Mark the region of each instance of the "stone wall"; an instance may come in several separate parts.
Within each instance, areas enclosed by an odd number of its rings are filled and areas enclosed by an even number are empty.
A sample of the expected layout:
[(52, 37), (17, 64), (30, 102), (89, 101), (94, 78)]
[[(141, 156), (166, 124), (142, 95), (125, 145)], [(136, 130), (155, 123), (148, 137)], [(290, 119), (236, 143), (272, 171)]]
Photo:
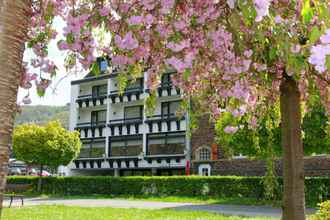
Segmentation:
[[(206, 161), (193, 161), (193, 166), (192, 164), (193, 171), (196, 175), (198, 172), (198, 168), (199, 164), (211, 164), (211, 175), (224, 175), (247, 176), (261, 176), (265, 175), (266, 170), (266, 166), (265, 161), (260, 160), (240, 159), (220, 159), (222, 160)], [(305, 176), (330, 176), (330, 156), (316, 156), (314, 157), (305, 157), (304, 161), (305, 165)], [(277, 159), (275, 163), (276, 174), (280, 176), (282, 175), (282, 159)]]

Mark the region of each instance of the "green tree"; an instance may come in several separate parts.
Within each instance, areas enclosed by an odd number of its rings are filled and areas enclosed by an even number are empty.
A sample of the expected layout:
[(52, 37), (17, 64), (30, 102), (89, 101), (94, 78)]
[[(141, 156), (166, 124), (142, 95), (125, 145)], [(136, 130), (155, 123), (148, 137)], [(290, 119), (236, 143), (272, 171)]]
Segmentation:
[[(41, 173), (44, 165), (52, 169), (56, 169), (59, 165), (68, 165), (73, 159), (77, 157), (81, 147), (80, 136), (78, 132), (70, 132), (63, 128), (58, 121), (52, 121), (44, 126), (40, 126), (35, 124), (24, 124), (16, 127), (14, 131), (13, 140), (13, 150), (16, 158), (25, 162), (31, 165), (39, 165), (41, 168)], [(41, 189), (41, 177), (40, 179), (39, 190)]]
[[(216, 125), (217, 135), (217, 141), (219, 145), (224, 147), (229, 157), (241, 154), (253, 158), (257, 157), (262, 159), (266, 159), (270, 133), (272, 137), (271, 145), (272, 144), (274, 156), (278, 157), (282, 157), (281, 136), (280, 125), (276, 123), (271, 129), (267, 128), (267, 123), (269, 123), (269, 119), (267, 117), (263, 117), (258, 120), (258, 124), (256, 128), (252, 129), (247, 122), (247, 117), (243, 118), (239, 123), (243, 126), (234, 134), (228, 134), (224, 132), (224, 128), (233, 120), (229, 116), (223, 117), (218, 120)], [(309, 106), (312, 106), (303, 118), (302, 129), (304, 134), (303, 138), (304, 156), (310, 156), (314, 154), (330, 154), (330, 147), (329, 120), (324, 107), (320, 102), (319, 98), (312, 97)]]
[(318, 100), (313, 106), (313, 107), (310, 111), (306, 113), (303, 119), (302, 128), (304, 132), (303, 144), (304, 148), (305, 155), (320, 154), (330, 154), (330, 145), (329, 138), (330, 140), (328, 120), (325, 109)]

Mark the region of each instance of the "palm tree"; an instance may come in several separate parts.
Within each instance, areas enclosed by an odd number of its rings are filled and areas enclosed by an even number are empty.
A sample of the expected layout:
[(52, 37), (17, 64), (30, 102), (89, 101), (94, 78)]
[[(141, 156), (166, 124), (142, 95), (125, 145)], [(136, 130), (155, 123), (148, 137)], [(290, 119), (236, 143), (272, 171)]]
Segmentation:
[(1, 215), (4, 188), (5, 188), (9, 156), (9, 150), (15, 113), (17, 108), (17, 103), (16, 105), (18, 88), (22, 71), (22, 63), (24, 48), (24, 44), (27, 38), (27, 28), (29, 20), (29, 14), (31, 7), (31, 0), (0, 0), (0, 213)]

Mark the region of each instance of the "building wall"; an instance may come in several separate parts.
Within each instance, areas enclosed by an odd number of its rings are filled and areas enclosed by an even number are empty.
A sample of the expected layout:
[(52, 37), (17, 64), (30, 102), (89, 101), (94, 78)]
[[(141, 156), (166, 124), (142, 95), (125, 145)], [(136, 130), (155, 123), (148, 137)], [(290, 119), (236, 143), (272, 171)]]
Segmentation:
[[(216, 145), (215, 136), (216, 138), (215, 126), (214, 122), (210, 121), (210, 116), (208, 115), (203, 115), (205, 116), (201, 116), (198, 120), (198, 128), (192, 132), (191, 138), (192, 160), (193, 161), (198, 159), (197, 156), (199, 150), (204, 147), (209, 148), (211, 152), (211, 158), (214, 159), (219, 159), (224, 158), (224, 156), (223, 152), (220, 147)], [(214, 148), (217, 148), (215, 149), (216, 153), (214, 152)]]
[(71, 93), (70, 110), (69, 124), (69, 128), (72, 132), (75, 128), (77, 123), (77, 118), (78, 112), (76, 100), (79, 94), (79, 85), (71, 85)]
[[(244, 159), (224, 159), (212, 161), (193, 161), (193, 172), (198, 175), (198, 167), (202, 165), (209, 164), (211, 165), (211, 175), (223, 175), (246, 176), (264, 176), (266, 172), (266, 165), (265, 161), (261, 160), (251, 160), (246, 158)], [(313, 157), (305, 157), (304, 161), (305, 171), (305, 176), (330, 176), (330, 156), (315, 156)], [(281, 176), (283, 168), (281, 159), (277, 159), (275, 162), (275, 168), (277, 176)]]
[[(176, 151), (173, 154), (167, 153), (162, 149), (156, 152), (156, 156), (147, 154), (147, 138), (149, 133), (157, 134), (175, 132), (186, 132), (188, 122), (184, 118), (167, 120), (165, 117), (158, 121), (161, 114), (161, 103), (181, 99), (179, 92), (175, 89), (171, 89), (171, 95), (168, 95), (168, 91), (161, 88), (162, 93), (156, 92), (158, 96), (152, 118), (147, 117), (145, 113), (141, 122), (120, 121), (124, 118), (124, 107), (135, 106), (143, 106), (145, 100), (149, 95), (147, 87), (137, 91), (130, 92), (124, 92), (123, 96), (119, 96), (115, 91), (118, 90), (117, 79), (111, 76), (107, 79), (79, 82), (79, 84), (73, 83), (72, 88), (71, 108), (72, 112), (71, 116), (72, 122), (71, 130), (75, 129), (81, 131), (81, 138), (84, 144), (85, 155), (94, 155), (93, 152), (101, 147), (95, 148), (96, 144), (94, 141), (101, 142), (96, 145), (103, 145), (105, 149), (103, 156), (86, 157), (78, 158), (69, 165), (71, 175), (78, 175), (91, 172), (103, 174), (114, 175), (114, 171), (126, 171), (143, 169), (154, 173), (155, 170), (180, 170), (184, 172), (187, 159), (185, 155), (189, 146), (186, 146), (184, 150)], [(110, 144), (114, 142), (116, 138), (120, 141), (128, 140), (128, 135), (133, 136), (138, 134), (143, 136), (143, 146), (118, 146), (112, 149)], [(91, 122), (91, 111), (107, 110), (107, 119), (105, 125), (87, 124)], [(92, 86), (105, 84), (106, 82), (108, 86), (108, 96), (101, 102), (100, 97), (92, 98)], [(136, 133), (136, 126), (138, 126), (138, 133)], [(146, 86), (146, 76), (144, 83)]]

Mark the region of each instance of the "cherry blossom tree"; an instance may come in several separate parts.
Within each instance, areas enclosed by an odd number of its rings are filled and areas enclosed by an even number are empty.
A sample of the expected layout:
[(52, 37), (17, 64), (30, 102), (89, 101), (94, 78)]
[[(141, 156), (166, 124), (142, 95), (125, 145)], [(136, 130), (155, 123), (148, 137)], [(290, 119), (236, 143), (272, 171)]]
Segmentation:
[[(184, 1), (175, 0), (44, 0), (25, 3), (30, 11), (30, 19), (26, 40), (28, 49), (33, 50), (36, 56), (29, 64), (44, 74), (40, 77), (29, 70), (26, 65), (21, 73), (17, 68), (14, 74), (21, 74), (21, 87), (29, 89), (34, 80), (41, 95), (49, 85), (51, 77), (56, 74), (57, 68), (47, 56), (47, 48), (50, 41), (56, 38), (56, 31), (52, 24), (55, 17), (61, 17), (66, 23), (64, 30), (64, 38), (58, 42), (58, 47), (66, 53), (66, 69), (78, 68), (91, 69), (97, 74), (98, 70), (95, 66), (96, 56), (110, 57), (112, 64), (118, 68), (122, 79), (129, 77), (138, 78), (145, 69), (148, 74), (148, 86), (153, 92), (159, 84), (162, 73), (169, 69), (173, 69), (177, 72), (172, 79), (176, 87), (180, 87), (186, 100), (192, 98), (211, 112), (214, 118), (220, 117), (224, 112), (231, 113), (234, 119), (232, 124), (225, 128), (226, 133), (235, 133), (239, 128), (237, 119), (249, 113), (251, 127), (255, 126), (260, 115), (264, 114), (269, 106), (280, 104), (284, 172), (283, 219), (297, 220), (305, 219), (303, 156), (301, 136), (301, 110), (310, 94), (319, 94), (326, 109), (330, 112), (330, 105), (328, 84), (330, 80), (330, 8), (328, 0), (191, 0)], [(10, 136), (10, 125), (3, 130)], [(27, 103), (31, 101), (27, 97), (23, 100)], [(2, 105), (9, 101), (2, 99)], [(1, 149), (8, 145), (6, 141)], [(13, 106), (5, 109), (13, 110)]]

